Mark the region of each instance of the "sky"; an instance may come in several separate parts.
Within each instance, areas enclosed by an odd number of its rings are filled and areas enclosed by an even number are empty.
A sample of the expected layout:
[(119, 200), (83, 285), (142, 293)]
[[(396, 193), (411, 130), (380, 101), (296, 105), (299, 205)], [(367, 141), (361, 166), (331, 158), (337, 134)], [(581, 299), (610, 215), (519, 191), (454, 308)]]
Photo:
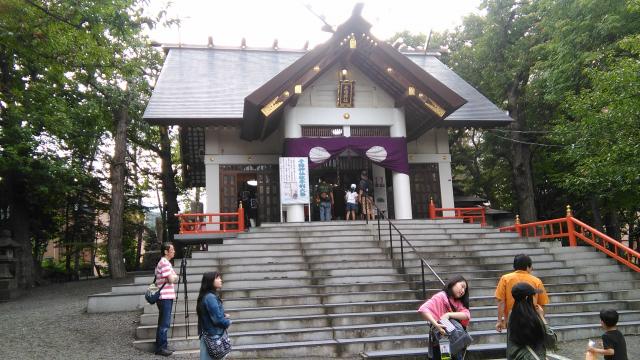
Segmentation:
[(270, 47), (276, 37), (280, 48), (298, 49), (303, 47), (305, 42), (309, 40), (310, 48), (327, 40), (331, 35), (320, 30), (323, 24), (305, 5), (309, 5), (316, 14), (323, 16), (328, 23), (335, 27), (348, 19), (356, 3), (360, 2), (364, 3), (363, 16), (372, 26), (371, 33), (379, 39), (387, 39), (397, 32), (408, 30), (414, 33), (428, 33), (430, 29), (437, 31), (454, 28), (462, 22), (461, 18), (470, 13), (479, 13), (478, 7), (481, 0), (369, 0), (270, 0), (257, 1), (239, 0), (151, 0), (148, 14), (156, 14), (168, 4), (167, 16), (181, 19), (181, 27), (164, 28), (160, 27), (150, 33), (151, 39), (164, 44), (206, 45), (208, 36), (213, 38), (214, 45), (225, 46), (239, 46), (242, 38), (246, 38), (248, 47)]

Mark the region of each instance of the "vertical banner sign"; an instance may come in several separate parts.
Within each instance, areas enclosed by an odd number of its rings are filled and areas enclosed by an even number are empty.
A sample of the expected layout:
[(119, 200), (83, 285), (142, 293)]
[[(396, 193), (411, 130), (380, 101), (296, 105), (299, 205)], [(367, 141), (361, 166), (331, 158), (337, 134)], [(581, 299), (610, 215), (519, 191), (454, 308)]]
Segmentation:
[(281, 157), (279, 160), (281, 205), (300, 204), (307, 204), (310, 202), (309, 179), (309, 175), (308, 158), (304, 157)]
[(385, 172), (384, 168), (375, 164), (372, 164), (373, 185), (374, 189), (373, 188), (374, 201), (378, 209), (385, 212), (385, 217), (388, 216), (387, 207), (387, 194)]

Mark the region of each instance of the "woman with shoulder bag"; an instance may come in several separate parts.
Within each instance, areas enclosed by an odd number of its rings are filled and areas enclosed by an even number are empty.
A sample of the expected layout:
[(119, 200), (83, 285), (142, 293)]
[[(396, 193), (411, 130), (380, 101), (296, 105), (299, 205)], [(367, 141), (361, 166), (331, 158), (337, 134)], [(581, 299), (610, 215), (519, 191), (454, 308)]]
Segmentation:
[[(435, 294), (428, 300), (419, 307), (418, 311), (423, 319), (430, 323), (429, 349), (429, 358), (435, 360), (441, 360), (441, 355), (438, 340), (440, 336), (448, 334), (444, 326), (439, 322), (442, 320), (457, 321), (460, 325), (461, 331), (465, 331), (471, 318), (469, 308), (469, 291), (468, 284), (465, 278), (459, 275), (450, 279), (443, 289), (443, 290)], [(452, 359), (462, 359), (464, 351), (452, 355)]]
[(222, 278), (220, 272), (207, 272), (203, 274), (197, 303), (198, 325), (198, 332), (200, 339), (200, 360), (213, 360), (224, 359), (231, 350), (231, 345), (228, 338), (227, 329), (231, 323), (224, 311), (223, 304), (218, 293), (222, 286)]
[(556, 335), (547, 325), (542, 307), (533, 303), (533, 296), (540, 291), (534, 288), (529, 284), (524, 282), (520, 282), (513, 286), (511, 291), (515, 302), (512, 310), (509, 316), (507, 335), (507, 360), (546, 360), (546, 348), (555, 346), (556, 339)]

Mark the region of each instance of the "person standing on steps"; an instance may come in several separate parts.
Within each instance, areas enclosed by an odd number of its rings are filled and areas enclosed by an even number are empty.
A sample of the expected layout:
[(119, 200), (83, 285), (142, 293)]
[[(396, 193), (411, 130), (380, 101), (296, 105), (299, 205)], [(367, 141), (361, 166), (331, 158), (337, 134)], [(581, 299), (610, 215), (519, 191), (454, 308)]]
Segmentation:
[[(219, 292), (222, 287), (222, 278), (221, 273), (217, 272), (208, 272), (204, 273), (202, 279), (196, 307), (198, 318), (198, 334), (200, 338), (200, 360), (215, 360), (210, 357), (206, 347), (204, 336), (210, 336), (216, 338), (227, 336), (226, 330), (232, 323), (228, 315), (224, 313), (223, 303), (219, 296)], [(223, 359), (228, 357), (224, 355)]]
[(324, 178), (320, 178), (320, 183), (317, 188), (317, 198), (319, 202), (320, 221), (332, 221), (332, 208), (334, 204), (334, 199), (333, 195), (332, 186), (326, 182)]
[(546, 350), (555, 345), (556, 339), (556, 335), (547, 325), (542, 306), (534, 304), (534, 299), (535, 295), (540, 295), (542, 290), (535, 288), (527, 282), (518, 282), (512, 286), (510, 293), (514, 299), (513, 310), (508, 319), (507, 344), (506, 356), (510, 360), (535, 360), (546, 359)]
[(351, 184), (349, 191), (345, 194), (346, 206), (346, 214), (345, 218), (349, 221), (350, 215), (353, 220), (356, 220), (356, 216), (358, 207), (357, 203), (358, 199), (358, 194), (356, 190), (356, 184)]
[(531, 274), (533, 269), (532, 265), (532, 261), (530, 257), (524, 254), (519, 254), (514, 257), (514, 264), (513, 262), (514, 271), (504, 275), (499, 280), (495, 293), (498, 311), (497, 316), (496, 330), (499, 332), (506, 328), (507, 319), (515, 301), (511, 291), (514, 285), (518, 283), (523, 282), (530, 284), (533, 288), (537, 290), (533, 297), (534, 304), (542, 307), (549, 303), (549, 299), (547, 293), (541, 280)]
[(362, 217), (364, 219), (373, 220), (373, 203), (372, 188), (370, 180), (369, 181), (367, 170), (362, 170), (358, 187), (359, 193), (359, 202), (361, 207)]
[(178, 281), (178, 277), (170, 262), (175, 257), (175, 249), (172, 243), (164, 243), (161, 248), (162, 256), (155, 269), (156, 284), (159, 288), (166, 284), (160, 292), (160, 298), (156, 303), (159, 314), (156, 334), (155, 355), (169, 356), (174, 352), (168, 349), (168, 341), (167, 337), (171, 321), (171, 313), (174, 300), (176, 296), (174, 285)]

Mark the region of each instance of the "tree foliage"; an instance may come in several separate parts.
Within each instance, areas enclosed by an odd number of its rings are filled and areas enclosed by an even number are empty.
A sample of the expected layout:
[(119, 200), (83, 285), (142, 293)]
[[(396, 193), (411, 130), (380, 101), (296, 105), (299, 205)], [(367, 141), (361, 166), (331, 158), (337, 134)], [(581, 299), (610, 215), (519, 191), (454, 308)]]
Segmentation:
[[(482, 2), (486, 14), (466, 16), (462, 26), (446, 38), (451, 54), (447, 61), (452, 68), (494, 102), (508, 111), (515, 121), (510, 128), (455, 131), (451, 133), (454, 173), (466, 191), (488, 197), (493, 202), (509, 208), (509, 198), (513, 199), (512, 211), (523, 212), (522, 188), (516, 185), (522, 178), (515, 169), (529, 170), (532, 181), (532, 200), (541, 218), (562, 216), (564, 204), (572, 203), (579, 214), (591, 216), (594, 224), (603, 226), (609, 233), (618, 236), (621, 229), (637, 227), (638, 215), (640, 165), (638, 161), (640, 138), (640, 113), (638, 109), (640, 9), (638, 1), (610, 0), (519, 1), (489, 0)], [(508, 168), (512, 169), (510, 176), (503, 176)]]
[[(143, 10), (146, 0), (120, 0), (95, 2), (23, 0), (5, 0), (0, 3), (0, 190), (0, 209), (9, 214), (0, 225), (11, 229), (15, 240), (23, 244), (19, 256), (18, 276), (21, 286), (28, 287), (34, 283), (42, 253), (49, 241), (55, 241), (66, 250), (68, 269), (72, 257), (77, 266), (80, 250), (92, 246), (103, 230), (97, 219), (101, 213), (107, 212), (113, 196), (108, 193), (111, 186), (107, 181), (116, 166), (123, 166), (122, 172), (129, 183), (132, 168), (137, 165), (129, 161), (126, 154), (132, 150), (124, 145), (125, 159), (114, 164), (110, 149), (113, 145), (118, 117), (124, 116), (129, 124), (139, 122), (151, 88), (150, 84), (158, 73), (161, 56), (142, 33), (162, 19), (144, 17)], [(139, 203), (140, 191), (126, 184), (122, 187), (125, 209)], [(124, 219), (125, 235), (119, 234), (112, 238), (118, 249), (134, 218), (120, 214), (114, 218)], [(109, 259), (111, 264), (122, 264), (122, 256)], [(131, 135), (125, 126), (125, 139)]]

